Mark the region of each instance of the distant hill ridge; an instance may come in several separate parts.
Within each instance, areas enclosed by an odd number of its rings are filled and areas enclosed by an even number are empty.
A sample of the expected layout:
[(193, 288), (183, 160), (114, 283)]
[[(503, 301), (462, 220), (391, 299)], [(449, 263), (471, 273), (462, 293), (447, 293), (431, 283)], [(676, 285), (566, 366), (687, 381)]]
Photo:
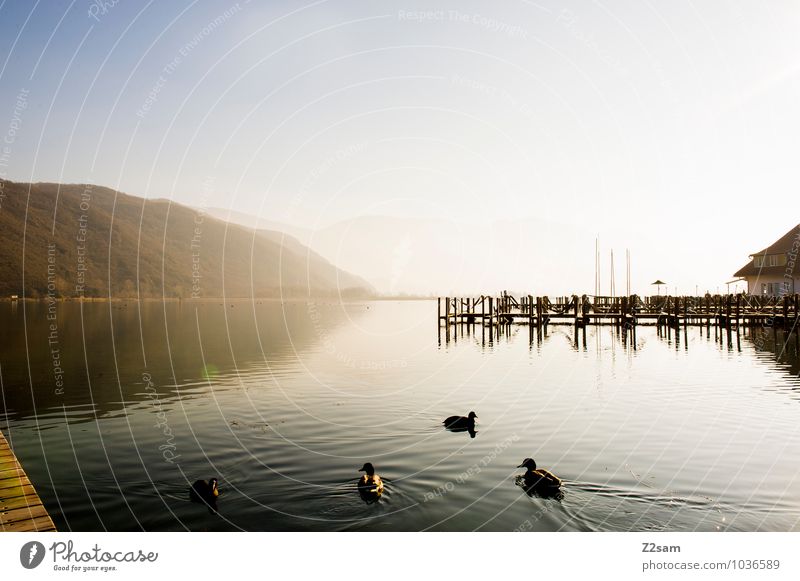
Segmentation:
[(366, 281), (335, 266), (291, 237), (271, 230), (256, 230), (223, 221), (208, 214), (167, 200), (148, 200), (91, 184), (20, 183), (0, 180), (0, 228), (3, 242), (0, 246), (0, 298), (15, 294), (28, 297), (57, 296), (172, 298), (347, 296), (369, 296), (375, 291)]

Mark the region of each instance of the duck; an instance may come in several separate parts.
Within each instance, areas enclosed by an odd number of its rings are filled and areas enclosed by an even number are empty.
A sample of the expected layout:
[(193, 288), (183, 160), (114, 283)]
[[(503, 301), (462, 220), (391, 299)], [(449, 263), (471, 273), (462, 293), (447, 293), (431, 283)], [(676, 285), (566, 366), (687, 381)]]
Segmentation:
[(527, 469), (524, 475), (518, 477), (519, 483), (529, 493), (534, 493), (543, 496), (556, 496), (560, 494), (560, 490), (562, 483), (561, 479), (545, 469), (538, 469), (535, 461), (531, 458), (525, 458), (518, 468), (523, 467)]
[(374, 466), (367, 461), (359, 471), (365, 472), (358, 482), (358, 489), (362, 497), (369, 497), (377, 499), (383, 493), (384, 487), (381, 477), (375, 473)]
[(465, 430), (474, 431), (476, 415), (475, 411), (470, 411), (467, 417), (459, 416), (451, 416), (445, 419), (443, 423), (446, 429), (452, 430), (465, 431)]
[(191, 501), (194, 502), (203, 503), (211, 507), (215, 506), (219, 494), (217, 478), (212, 478), (209, 480), (198, 480), (193, 483), (189, 491)]

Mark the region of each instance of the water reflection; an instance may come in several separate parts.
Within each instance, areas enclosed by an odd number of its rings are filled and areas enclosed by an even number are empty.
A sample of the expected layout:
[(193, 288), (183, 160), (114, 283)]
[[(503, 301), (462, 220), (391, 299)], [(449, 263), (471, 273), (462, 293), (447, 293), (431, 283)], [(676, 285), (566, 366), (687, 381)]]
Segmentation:
[[(456, 347), (459, 341), (468, 341), (481, 347), (483, 351), (491, 351), (496, 343), (505, 340), (514, 340), (521, 334), (527, 335), (530, 349), (539, 348), (554, 335), (568, 337), (575, 352), (588, 350), (587, 337), (587, 330), (592, 325), (544, 324), (541, 330), (537, 330), (536, 325), (503, 323), (497, 324), (481, 323), (475, 322), (444, 325), (438, 326), (437, 343), (439, 348), (448, 347), (451, 343)], [(613, 327), (616, 336), (623, 348), (637, 349), (637, 325), (625, 324)], [(662, 327), (658, 327), (659, 335)]]
[[(693, 343), (700, 340), (713, 341), (721, 351), (742, 353), (746, 349), (754, 350), (760, 360), (764, 360), (767, 353), (792, 378), (800, 378), (800, 328), (787, 329), (779, 326), (756, 325), (752, 326), (738, 325), (725, 326), (711, 325), (621, 325), (596, 327), (590, 332), (598, 341), (594, 347), (596, 352), (601, 350), (599, 339), (603, 333), (597, 329), (602, 329), (615, 338), (614, 344), (626, 351), (634, 352), (644, 344), (637, 340), (637, 330), (654, 330), (657, 337), (676, 350), (689, 351)], [(521, 335), (527, 335), (531, 351), (535, 346), (539, 351), (543, 345), (557, 337), (567, 339), (576, 352), (588, 351), (587, 325), (544, 325), (541, 331), (537, 331), (535, 325), (519, 324), (499, 324), (461, 323), (439, 326), (438, 348), (456, 347), (459, 341), (467, 341), (485, 351), (501, 341), (514, 341)]]
[(478, 432), (474, 427), (466, 427), (462, 428), (452, 427), (447, 427), (446, 430), (450, 432), (459, 433), (468, 433), (471, 438), (475, 438)]
[(170, 402), (178, 398), (202, 397), (213, 387), (214, 391), (242, 389), (241, 374), (259, 374), (266, 382), (287, 367), (291, 368), (297, 355), (317, 347), (320, 341), (344, 322), (360, 316), (362, 312), (331, 303), (288, 302), (271, 306), (241, 302), (85, 302), (69, 301), (57, 303), (53, 314), (45, 303), (25, 301), (19, 309), (15, 303), (0, 302), (0, 327), (8, 331), (7, 339), (0, 344), (0, 363), (3, 373), (7, 420), (37, 419), (44, 430), (51, 419), (66, 420), (71, 423), (92, 422), (105, 416), (113, 417), (138, 404), (171, 410)]
[[(743, 330), (743, 341), (748, 348), (754, 351), (758, 360), (784, 373), (795, 380), (800, 376), (800, 337), (797, 329), (792, 333), (774, 328), (766, 327), (758, 327)], [(796, 390), (798, 386), (794, 385), (792, 389)]]
[[(425, 302), (240, 304), (118, 303), (59, 303), (56, 339), (64, 390), (57, 392), (47, 308), (28, 302), (15, 310), (0, 302), (0, 322), (11, 338), (0, 346), (0, 375), (5, 405), (2, 426), (60, 529), (103, 530), (796, 530), (800, 516), (800, 435), (796, 428), (799, 365), (797, 335), (776, 329), (545, 326), (540, 333), (525, 326), (452, 328), (439, 345), (431, 327), (436, 308)], [(560, 503), (539, 497), (514, 467), (531, 454), (566, 482)], [(353, 470), (367, 458), (392, 479), (376, 503), (360, 494)], [(214, 515), (186, 495), (193, 482), (213, 475), (225, 484)], [(441, 418), (481, 408), (479, 439), (473, 425), (452, 427), (472, 437), (450, 434)]]

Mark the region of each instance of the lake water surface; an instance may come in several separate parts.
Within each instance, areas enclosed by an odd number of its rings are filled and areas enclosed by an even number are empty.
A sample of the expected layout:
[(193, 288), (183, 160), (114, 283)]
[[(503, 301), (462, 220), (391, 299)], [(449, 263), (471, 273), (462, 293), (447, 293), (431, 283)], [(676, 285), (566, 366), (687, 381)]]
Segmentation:
[[(653, 327), (642, 327), (624, 342), (611, 327), (589, 328), (576, 346), (572, 327), (550, 327), (547, 336), (531, 342), (528, 327), (512, 327), (492, 342), (479, 327), (448, 342), (437, 338), (435, 302), (225, 302), (155, 302), (59, 303), (52, 318), (45, 303), (0, 303), (1, 426), (60, 530), (492, 530), (587, 531), (618, 530), (787, 531), (800, 529), (800, 386), (797, 342), (769, 329), (734, 333), (718, 342), (713, 328), (661, 337)], [(515, 484), (516, 467), (528, 455), (564, 480), (563, 499), (531, 497)], [(355, 484), (363, 462), (370, 460), (388, 483), (381, 501), (367, 505), (357, 494)], [(216, 514), (187, 499), (190, 482), (218, 476), (222, 492)], [(442, 430), (441, 419), (474, 410), (479, 417), (476, 437)]]

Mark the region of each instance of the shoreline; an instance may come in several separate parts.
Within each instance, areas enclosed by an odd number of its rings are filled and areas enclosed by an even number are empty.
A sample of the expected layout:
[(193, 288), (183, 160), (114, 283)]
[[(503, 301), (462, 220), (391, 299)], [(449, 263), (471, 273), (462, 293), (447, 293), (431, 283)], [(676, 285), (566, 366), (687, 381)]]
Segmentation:
[(32, 297), (22, 297), (15, 299), (4, 297), (0, 299), (0, 303), (15, 303), (24, 302), (28, 303), (69, 302), (104, 303), (133, 302), (155, 302), (196, 303), (219, 302), (304, 302), (324, 300), (335, 300), (346, 303), (363, 302), (398, 301), (435, 301), (437, 297), (433, 296), (403, 296), (399, 297), (389, 296), (349, 297), (323, 296), (294, 297), (216, 297), (194, 298), (156, 297), (58, 297), (51, 298), (47, 297), (36, 298)]

